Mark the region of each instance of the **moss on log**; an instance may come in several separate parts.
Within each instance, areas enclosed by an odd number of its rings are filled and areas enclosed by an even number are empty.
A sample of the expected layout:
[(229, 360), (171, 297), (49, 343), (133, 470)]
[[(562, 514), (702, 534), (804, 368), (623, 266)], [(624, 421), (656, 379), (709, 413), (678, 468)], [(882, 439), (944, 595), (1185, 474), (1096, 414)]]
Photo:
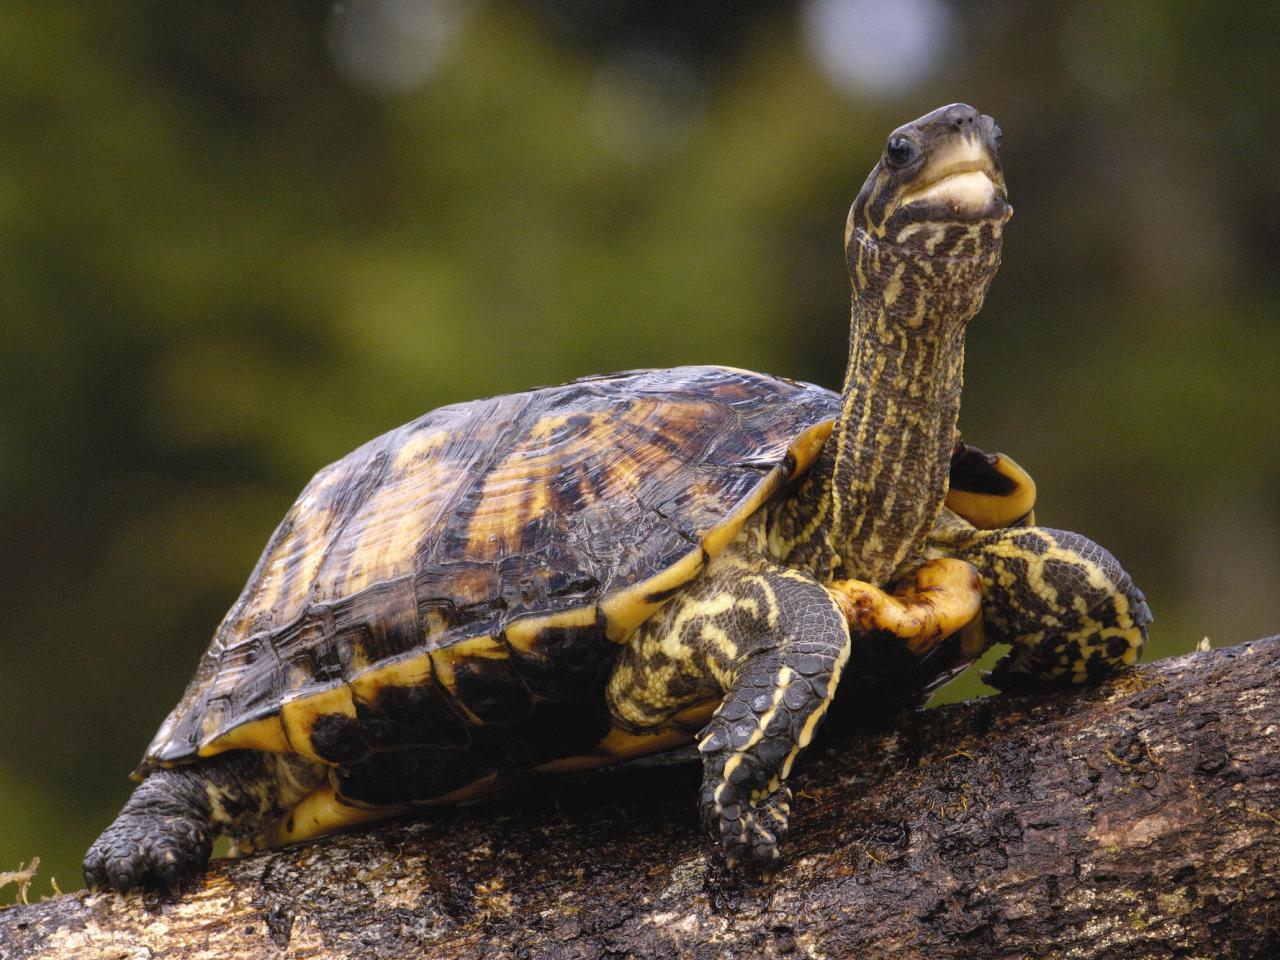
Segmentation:
[(49, 958), (449, 957), (656, 957), (1135, 958), (1280, 956), (1280, 642), (1279, 638), (1153, 663), (1098, 688), (1037, 698), (998, 697), (902, 716), (879, 734), (833, 730), (792, 777), (797, 794), (785, 865), (770, 878), (748, 882), (727, 874), (697, 824), (694, 806), (699, 771), (693, 763), (629, 768), (530, 789), (528, 796), (215, 865), (203, 886), (179, 898), (76, 894), (0, 911), (0, 957)]

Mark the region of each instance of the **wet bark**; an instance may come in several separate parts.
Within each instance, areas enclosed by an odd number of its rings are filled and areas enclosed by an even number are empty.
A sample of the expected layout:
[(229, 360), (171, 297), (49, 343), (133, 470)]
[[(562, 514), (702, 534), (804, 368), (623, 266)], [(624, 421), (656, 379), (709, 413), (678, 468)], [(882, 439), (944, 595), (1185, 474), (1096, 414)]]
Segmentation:
[(909, 958), (1280, 957), (1280, 712), (1280, 638), (1154, 663), (1094, 690), (1043, 697), (999, 697), (900, 717), (882, 734), (834, 731), (791, 778), (798, 791), (785, 865), (772, 877), (747, 883), (724, 872), (693, 811), (699, 770), (691, 764), (629, 769), (537, 786), (525, 797), (216, 865), (202, 887), (180, 898), (76, 894), (0, 911), (0, 955), (5, 958), (478, 957), (892, 957)]

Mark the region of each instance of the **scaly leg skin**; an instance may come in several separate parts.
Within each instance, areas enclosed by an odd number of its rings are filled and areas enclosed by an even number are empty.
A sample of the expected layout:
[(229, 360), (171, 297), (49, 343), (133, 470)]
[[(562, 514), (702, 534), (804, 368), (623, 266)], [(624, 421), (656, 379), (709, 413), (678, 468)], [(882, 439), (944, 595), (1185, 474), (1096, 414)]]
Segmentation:
[(91, 846), (82, 865), (86, 885), (93, 890), (113, 889), (122, 892), (142, 888), (175, 892), (189, 885), (206, 868), (215, 837), (224, 832), (250, 838), (294, 803), (296, 791), (318, 776), (319, 766), (250, 751), (235, 751), (176, 768), (155, 770), (138, 786), (116, 819)]
[[(864, 645), (893, 646), (909, 660), (924, 661), (948, 636), (958, 635), (958, 654), (972, 660), (982, 650), (980, 577), (970, 563), (946, 558), (925, 562), (895, 583), (893, 595), (863, 580), (838, 581), (825, 588), (797, 571), (776, 568), (763, 576), (778, 614), (767, 621), (767, 631), (738, 662), (724, 700), (702, 735), (699, 747), (705, 761), (701, 802), (705, 825), (719, 836), (729, 865), (745, 860), (755, 865), (768, 865), (779, 857), (778, 848), (787, 830), (791, 793), (785, 781), (797, 756), (808, 744), (827, 711), (845, 665)], [(840, 615), (834, 619), (824, 597), (834, 601)]]
[(156, 888), (176, 892), (202, 871), (209, 860), (214, 837), (211, 821), (211, 805), (204, 788), (204, 781), (196, 767), (155, 771), (136, 789), (117, 818), (93, 844), (86, 855), (83, 866), (84, 879), (91, 890), (113, 889), (123, 892), (139, 887)]
[(978, 532), (957, 519), (952, 521), (944, 536), (931, 541), (930, 550), (968, 561), (978, 570), (983, 582), (983, 618), (989, 641), (1012, 643), (1011, 650), (984, 679), (999, 690), (1020, 691), (1097, 679), (1138, 661), (1153, 617), (1142, 593), (1112, 554), (1080, 534), (1038, 526)]

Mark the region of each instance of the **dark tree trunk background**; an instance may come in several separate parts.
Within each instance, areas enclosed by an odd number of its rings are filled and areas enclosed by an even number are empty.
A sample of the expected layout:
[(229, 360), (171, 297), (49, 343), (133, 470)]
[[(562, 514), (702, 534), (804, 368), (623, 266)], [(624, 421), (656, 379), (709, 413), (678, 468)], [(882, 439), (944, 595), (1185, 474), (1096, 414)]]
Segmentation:
[(905, 716), (882, 734), (832, 732), (791, 778), (798, 792), (785, 864), (773, 877), (748, 883), (727, 874), (695, 821), (696, 764), (627, 768), (529, 791), (528, 798), (397, 824), (213, 867), (204, 886), (181, 898), (76, 894), (0, 911), (0, 956), (5, 958), (492, 957), (729, 957), (1060, 958), (1280, 958), (1280, 714), (1280, 638), (1154, 663), (1094, 690), (1037, 698), (998, 697)]

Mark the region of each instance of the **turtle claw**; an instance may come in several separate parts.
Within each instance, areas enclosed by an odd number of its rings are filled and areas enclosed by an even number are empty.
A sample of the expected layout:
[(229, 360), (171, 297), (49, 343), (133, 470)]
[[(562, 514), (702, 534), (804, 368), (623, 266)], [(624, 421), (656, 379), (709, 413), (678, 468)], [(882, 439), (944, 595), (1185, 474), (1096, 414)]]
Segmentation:
[(1005, 654), (990, 671), (979, 671), (979, 679), (986, 685), (1002, 693), (1015, 695), (1033, 692), (1044, 687), (1045, 683), (1029, 672), (1017, 669), (1018, 658), (1014, 651)]
[(785, 783), (762, 800), (753, 804), (722, 795), (720, 803), (707, 808), (705, 815), (712, 833), (718, 832), (726, 864), (730, 868), (765, 869), (777, 863), (781, 858), (780, 847), (787, 833), (792, 792)]

